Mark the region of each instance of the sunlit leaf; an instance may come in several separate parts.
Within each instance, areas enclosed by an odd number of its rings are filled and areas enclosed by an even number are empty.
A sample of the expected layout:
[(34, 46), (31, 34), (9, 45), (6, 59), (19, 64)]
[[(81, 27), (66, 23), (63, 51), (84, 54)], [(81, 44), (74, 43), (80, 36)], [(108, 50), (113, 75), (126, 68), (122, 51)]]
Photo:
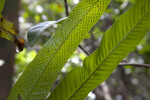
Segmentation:
[(45, 100), (48, 94), (48, 93), (52, 87), (56, 79), (62, 68), (72, 54), (76, 49), (82, 40), (88, 32), (95, 24), (100, 18), (100, 17), (104, 12), (108, 5), (110, 1), (111, 0), (82, 0), (75, 8), (70, 14), (70, 15), (67, 20), (63, 23), (52, 37), (43, 47), (38, 53), (34, 59), (27, 67), (21, 76), (12, 89), (10, 94), (8, 98), (8, 100), (16, 100), (21, 98), (23, 100)]
[(31, 45), (29, 46), (33, 46), (37, 41), (39, 37), (42, 33), (44, 30), (57, 23), (59, 24), (60, 23), (66, 19), (68, 18), (66, 17), (64, 18), (63, 18), (57, 21), (49, 21), (43, 22), (31, 27), (28, 32), (27, 35), (29, 44)]
[(1, 15), (0, 16), (0, 28), (1, 28), (5, 30), (14, 35), (18, 35), (19, 32), (16, 27), (13, 23), (8, 21)]
[(2, 11), (5, 3), (5, 0), (0, 0), (0, 15)]
[(115, 23), (104, 35), (101, 42), (100, 46), (95, 52), (85, 59), (83, 63), (83, 67), (77, 67), (70, 72), (63, 80), (54, 90), (49, 97), (48, 100), (84, 100), (84, 99), (88, 94), (91, 91), (99, 85), (109, 77), (109, 76), (114, 70), (120, 61), (132, 50), (133, 50), (140, 41), (145, 35), (148, 31), (150, 27), (150, 0), (135, 0), (137, 1), (135, 5), (129, 10), (121, 16), (120, 17)]
[(0, 16), (0, 37), (4, 38), (11, 41), (11, 42), (15, 42), (13, 43), (18, 47), (19, 51), (22, 51), (24, 46), (24, 40), (22, 38), (18, 38), (17, 36), (19, 32), (13, 23), (12, 23), (8, 21), (1, 15)]

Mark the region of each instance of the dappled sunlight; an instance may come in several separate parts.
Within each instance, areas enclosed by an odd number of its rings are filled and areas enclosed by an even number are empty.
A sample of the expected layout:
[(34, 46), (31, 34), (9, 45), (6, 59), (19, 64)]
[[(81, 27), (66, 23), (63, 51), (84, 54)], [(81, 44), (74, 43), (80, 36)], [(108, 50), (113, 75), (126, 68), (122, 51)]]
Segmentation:
[(5, 61), (1, 59), (0, 60), (0, 67), (4, 65), (5, 63)]

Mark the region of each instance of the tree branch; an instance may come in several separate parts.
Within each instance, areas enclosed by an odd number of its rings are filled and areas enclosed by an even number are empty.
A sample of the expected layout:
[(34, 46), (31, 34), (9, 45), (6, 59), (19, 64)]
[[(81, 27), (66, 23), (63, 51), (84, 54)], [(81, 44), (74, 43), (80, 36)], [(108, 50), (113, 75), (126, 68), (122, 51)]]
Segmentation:
[[(67, 0), (64, 0), (65, 6), (66, 15), (68, 18), (69, 14), (68, 5)], [(85, 54), (89, 56), (91, 54), (88, 52), (79, 44), (79, 46), (78, 46)]]
[(87, 55), (89, 56), (91, 54), (85, 50), (81, 45), (77, 46)]
[(65, 6), (66, 16), (69, 16), (69, 13), (67, 0), (64, 0)]
[(143, 67), (150, 68), (150, 65), (148, 64), (140, 64), (128, 63), (119, 63), (118, 66), (132, 66), (139, 67)]

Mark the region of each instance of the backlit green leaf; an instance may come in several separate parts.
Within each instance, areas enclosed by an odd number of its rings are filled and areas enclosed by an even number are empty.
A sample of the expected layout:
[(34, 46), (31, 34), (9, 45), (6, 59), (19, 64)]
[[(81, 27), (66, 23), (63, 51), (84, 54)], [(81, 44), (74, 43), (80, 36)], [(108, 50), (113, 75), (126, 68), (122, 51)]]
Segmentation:
[(49, 100), (84, 100), (84, 99), (90, 91), (91, 91), (99, 85), (109, 77), (109, 76), (114, 70), (120, 61), (132, 50), (133, 50), (140, 41), (145, 35), (148, 31), (150, 26), (150, 0), (137, 0), (136, 4), (129, 10), (121, 16), (120, 17), (115, 23), (104, 35), (100, 46), (95, 52), (85, 59), (83, 63), (83, 67), (78, 67), (72, 70), (54, 90), (48, 99)]
[(49, 91), (51, 87), (52, 89), (53, 84), (57, 77), (60, 72), (60, 71), (63, 66), (67, 61), (71, 55), (76, 49), (84, 37), (92, 27), (98, 21), (108, 5), (110, 1), (111, 0), (82, 0), (75, 8), (70, 14), (70, 15), (67, 20), (66, 20), (52, 37), (43, 47), (39, 52), (34, 59), (27, 67), (21, 76), (12, 89), (12, 90), (8, 98), (8, 100), (15, 100), (19, 99), (26, 100), (45, 100)]

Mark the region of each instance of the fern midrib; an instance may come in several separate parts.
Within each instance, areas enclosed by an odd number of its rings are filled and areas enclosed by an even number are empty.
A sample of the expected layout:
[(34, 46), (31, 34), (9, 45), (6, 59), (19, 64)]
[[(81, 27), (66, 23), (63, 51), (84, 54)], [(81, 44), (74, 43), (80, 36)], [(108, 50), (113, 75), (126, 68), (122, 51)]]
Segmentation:
[(86, 83), (95, 73), (101, 66), (105, 61), (113, 52), (113, 50), (114, 52), (116, 48), (121, 44), (124, 39), (126, 39), (126, 37), (131, 33), (129, 32), (133, 32), (132, 31), (144, 18), (149, 12), (150, 14), (150, 11), (148, 11), (141, 19), (128, 33), (127, 34), (117, 45), (109, 54), (107, 57), (106, 55), (106, 57), (102, 62), (95, 70), (85, 81), (84, 83), (83, 81), (83, 83), (75, 92), (68, 100), (70, 100), (81, 88), (85, 85), (83, 84), (87, 84)]
[[(60, 49), (64, 44), (64, 43), (68, 38), (71, 34), (70, 34), (69, 34), (59, 47), (57, 51), (56, 50), (56, 54), (55, 52), (54, 54), (51, 58), (51, 59), (47, 64), (42, 73), (40, 76), (41, 77), (44, 73), (47, 68), (47, 67), (52, 60), (58, 52)], [(97, 1), (94, 5), (93, 5), (89, 11), (87, 11), (87, 13), (85, 15), (77, 24), (70, 32), (71, 33), (74, 31), (74, 30), (78, 25), (85, 17), (86, 16), (87, 16), (89, 12), (93, 9), (93, 7), (97, 4), (98, 0)], [(34, 88), (40, 79), (41, 78), (39, 78), (33, 87), (31, 91), (27, 97), (26, 99), (28, 99), (34, 89)]]

